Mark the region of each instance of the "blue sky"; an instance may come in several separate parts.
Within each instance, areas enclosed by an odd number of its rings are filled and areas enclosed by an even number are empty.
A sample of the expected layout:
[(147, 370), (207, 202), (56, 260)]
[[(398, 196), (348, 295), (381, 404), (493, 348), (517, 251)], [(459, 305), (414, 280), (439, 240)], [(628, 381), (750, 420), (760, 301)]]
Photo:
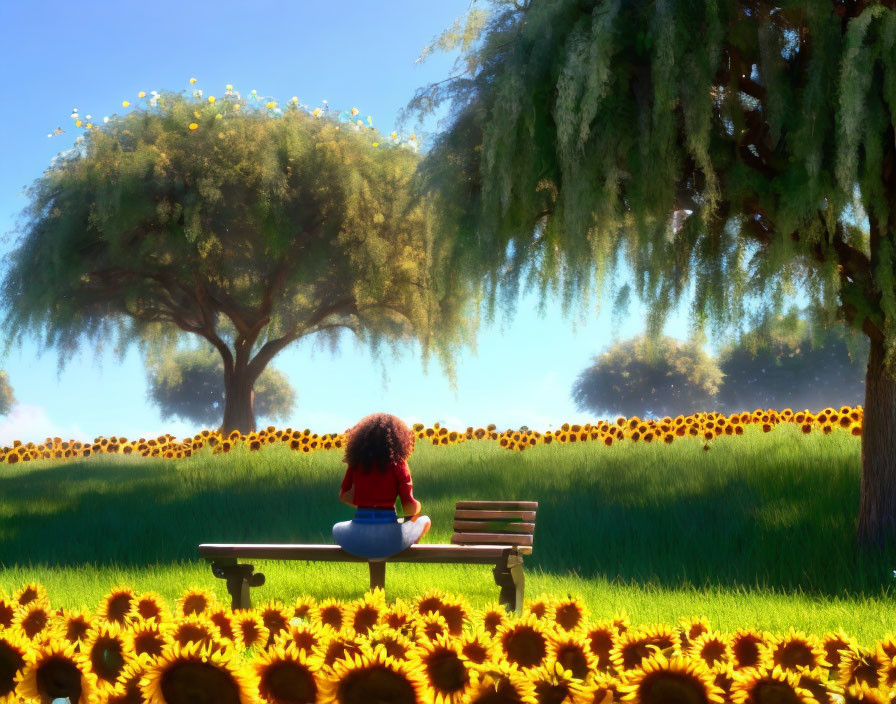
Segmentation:
[[(10, 233), (27, 201), (20, 192), (42, 174), (57, 153), (71, 148), (80, 133), (70, 117), (73, 109), (101, 124), (102, 117), (135, 109), (121, 107), (124, 99), (136, 105), (138, 92), (190, 89), (190, 76), (205, 95), (222, 95), (228, 82), (245, 97), (253, 89), (284, 104), (294, 95), (311, 107), (326, 99), (332, 108), (359, 107), (362, 116), (371, 115), (377, 128), (388, 135), (416, 87), (450, 76), (455, 55), (435, 54), (414, 65), (423, 47), (469, 8), (469, 0), (391, 0), (387, 3), (347, 2), (170, 2), (69, 3), (52, 0), (39, 3), (0, 3), (0, 74), (4, 90), (2, 144), (4, 168), (0, 170), (0, 231)], [(611, 298), (581, 326), (561, 315), (559, 300), (551, 301), (543, 318), (536, 313), (537, 293), (522, 294), (512, 324), (481, 325), (475, 357), (469, 350), (457, 357), (458, 389), (454, 395), (435, 358), (424, 376), (418, 348), (411, 348), (396, 362), (386, 353), (388, 384), (368, 351), (346, 334), (336, 356), (312, 338), (298, 341), (275, 358), (272, 365), (288, 375), (299, 400), (291, 417), (277, 427), (309, 428), (315, 432), (340, 432), (368, 413), (385, 411), (411, 422), (440, 423), (452, 429), (496, 423), (500, 429), (525, 425), (539, 430), (596, 417), (577, 411), (570, 395), (575, 377), (617, 336), (623, 338), (642, 333), (644, 311), (636, 302), (616, 328), (611, 325)], [(143, 360), (134, 347), (120, 364), (109, 347), (99, 354), (85, 344), (57, 379), (55, 349), (38, 356), (40, 342), (32, 337), (0, 363), (13, 385), (18, 403), (9, 416), (0, 419), (0, 443), (40, 441), (49, 436), (90, 440), (97, 436), (147, 437), (169, 432), (181, 438), (200, 429), (178, 420), (164, 420), (150, 402)], [(687, 317), (681, 311), (668, 322), (665, 333), (683, 340), (687, 335)], [(18, 232), (0, 242), (1, 253), (12, 252)], [(48, 139), (58, 125), (66, 132)]]

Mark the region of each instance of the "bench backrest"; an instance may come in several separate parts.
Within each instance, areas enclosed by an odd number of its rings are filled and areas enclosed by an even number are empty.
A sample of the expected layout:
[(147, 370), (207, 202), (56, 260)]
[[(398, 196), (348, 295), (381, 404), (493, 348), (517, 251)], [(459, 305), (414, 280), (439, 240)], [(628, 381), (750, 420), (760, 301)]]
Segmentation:
[(518, 546), (518, 552), (529, 555), (532, 551), (537, 502), (515, 501), (461, 501), (456, 503), (451, 544), (497, 544)]

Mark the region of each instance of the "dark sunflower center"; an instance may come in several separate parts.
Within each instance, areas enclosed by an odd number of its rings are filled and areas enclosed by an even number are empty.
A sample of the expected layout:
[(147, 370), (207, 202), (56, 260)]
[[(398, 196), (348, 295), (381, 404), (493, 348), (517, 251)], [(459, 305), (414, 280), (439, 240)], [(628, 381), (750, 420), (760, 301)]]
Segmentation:
[(81, 694), (81, 673), (74, 663), (64, 657), (51, 657), (38, 667), (36, 678), (37, 689), (42, 697), (57, 698), (67, 697), (72, 702), (78, 702)]
[(571, 630), (577, 626), (581, 621), (582, 615), (578, 608), (575, 604), (565, 604), (558, 607), (556, 611), (555, 618), (556, 623), (565, 630)]
[(485, 615), (484, 620), (484, 629), (493, 636), (496, 634), (498, 628), (501, 624), (503, 620), (500, 614), (492, 612)]
[(873, 689), (878, 687), (880, 678), (876, 663), (863, 662), (857, 666), (853, 673), (850, 684), (859, 684), (863, 682)]
[(226, 615), (222, 613), (211, 615), (211, 620), (219, 629), (223, 637), (233, 640), (234, 635), (231, 624)]
[(559, 684), (555, 685), (548, 682), (537, 682), (535, 686), (537, 701), (541, 704), (561, 704), (565, 701), (570, 692), (569, 687), (564, 684)]
[(656, 671), (645, 676), (642, 680), (639, 688), (640, 700), (643, 704), (707, 704), (708, 700), (706, 688), (703, 683), (693, 677), (667, 671)]
[(83, 638), (91, 626), (78, 618), (74, 620), (70, 620), (67, 624), (65, 638), (72, 643)]
[(138, 605), (137, 610), (141, 617), (148, 620), (148, 619), (157, 618), (161, 615), (161, 611), (158, 605), (150, 601), (141, 601)]
[(209, 633), (205, 629), (200, 626), (192, 624), (183, 624), (178, 630), (176, 640), (183, 646), (188, 643), (195, 642), (204, 643), (211, 640)]
[(239, 704), (239, 689), (237, 684), (228, 672), (208, 663), (180, 662), (173, 665), (162, 677), (161, 688), (164, 699), (168, 704)]
[(745, 638), (740, 640), (734, 645), (733, 649), (738, 668), (744, 668), (756, 666), (759, 662), (759, 650), (758, 641), (750, 638)]
[(335, 607), (329, 607), (321, 610), (321, 623), (324, 625), (329, 625), (338, 631), (342, 626), (343, 616), (341, 610)]
[(244, 642), (247, 646), (251, 646), (259, 639), (260, 631), (254, 623), (250, 622), (246, 622), (241, 625), (241, 631)]
[(452, 635), (459, 635), (462, 633), (465, 614), (462, 606), (458, 604), (445, 605), (440, 609), (440, 613), (447, 622), (449, 633)]
[(429, 680), (433, 689), (445, 692), (455, 692), (462, 689), (469, 682), (469, 676), (466, 668), (463, 663), (453, 651), (437, 651), (426, 659), (426, 669)]
[(200, 614), (204, 612), (208, 605), (208, 601), (205, 596), (196, 594), (187, 597), (184, 602), (183, 607), (183, 612), (186, 617), (192, 614)]
[(756, 685), (753, 691), (752, 700), (757, 704), (800, 704), (800, 700), (796, 692), (790, 686), (785, 683), (777, 681), (762, 681)]
[(589, 633), (589, 644), (592, 652), (598, 659), (598, 663), (601, 667), (605, 667), (609, 661), (611, 651), (613, 647), (613, 638), (611, 632), (600, 630)]
[(24, 666), (25, 662), (21, 653), (4, 641), (0, 639), (0, 697), (11, 693), (15, 688), (15, 684), (14, 679), (17, 672)]
[(99, 638), (91, 649), (90, 658), (93, 671), (99, 678), (113, 683), (118, 677), (124, 665), (121, 642), (111, 638)]
[(822, 682), (811, 679), (801, 678), (800, 682), (800, 686), (808, 690), (819, 704), (829, 704), (833, 701), (827, 688)]
[(157, 656), (161, 654), (164, 643), (162, 636), (152, 632), (138, 634), (134, 640), (135, 651), (139, 654), (148, 654), (153, 656)]
[(36, 634), (41, 632), (47, 624), (49, 619), (47, 613), (41, 609), (37, 609), (29, 614), (21, 623), (21, 627), (24, 632), (29, 638), (33, 638)]
[(7, 627), (11, 627), (13, 618), (15, 614), (15, 610), (10, 604), (0, 601), (0, 626)]
[(382, 666), (371, 666), (373, 667), (351, 671), (339, 685), (337, 693), (337, 701), (341, 704), (417, 704), (417, 698), (412, 684), (402, 675)]
[(506, 634), (503, 643), (505, 652), (509, 660), (516, 663), (522, 667), (533, 667), (541, 663), (546, 654), (546, 639), (542, 635), (530, 628), (525, 627), (517, 629)]
[(299, 631), (301, 632), (294, 633), (292, 638), (293, 642), (298, 649), (309, 652), (319, 640), (310, 632)]
[(35, 600), (38, 596), (37, 591), (30, 587), (25, 589), (19, 597), (18, 602), (21, 607), (28, 604)]
[(815, 663), (815, 658), (810, 649), (805, 643), (797, 642), (788, 642), (779, 647), (775, 652), (774, 659), (775, 663), (781, 665), (784, 669), (794, 670), (798, 667), (810, 667)]
[(303, 704), (315, 702), (317, 697), (317, 687), (313, 675), (305, 668), (297, 664), (289, 662), (282, 662), (270, 667), (261, 678), (260, 689), (264, 697), (279, 704)]
[(462, 651), (465, 656), (475, 664), (480, 664), (484, 663), (487, 656), (487, 649), (483, 646), (474, 642), (473, 643), (469, 643), (463, 646)]
[(109, 601), (107, 611), (107, 621), (112, 622), (123, 623), (127, 614), (130, 609), (132, 598), (130, 594), (124, 593), (113, 596)]
[(345, 657), (350, 654), (358, 654), (362, 651), (357, 644), (344, 642), (339, 640), (333, 640), (328, 644), (325, 659), (325, 664), (332, 666), (335, 661)]
[(557, 661), (567, 670), (572, 671), (574, 677), (580, 679), (585, 679), (589, 671), (589, 667), (587, 659), (584, 653), (580, 647), (574, 644), (569, 644), (560, 648), (557, 653)]
[(522, 698), (517, 691), (509, 681), (503, 680), (498, 686), (497, 690), (491, 687), (485, 692), (476, 698), (472, 700), (472, 704), (521, 704)]
[(379, 617), (379, 610), (372, 606), (365, 606), (358, 609), (353, 620), (353, 626), (356, 632), (361, 633), (365, 633), (378, 623)]
[(715, 662), (723, 660), (725, 649), (724, 644), (718, 641), (709, 641), (704, 647), (701, 654), (703, 659), (708, 665), (712, 666)]

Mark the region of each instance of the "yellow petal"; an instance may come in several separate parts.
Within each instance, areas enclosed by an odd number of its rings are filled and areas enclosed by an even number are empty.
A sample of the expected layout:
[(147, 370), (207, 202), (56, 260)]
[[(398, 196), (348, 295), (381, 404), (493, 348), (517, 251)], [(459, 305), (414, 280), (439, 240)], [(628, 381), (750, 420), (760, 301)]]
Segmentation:
[(138, 94), (138, 97), (141, 98), (145, 97), (146, 93), (144, 91), (140, 91)]
[(269, 101), (266, 105), (267, 108), (272, 109), (276, 107), (276, 103), (272, 101), (270, 103)]
[(130, 105), (129, 101), (126, 100), (122, 102), (122, 106), (124, 107), (128, 107)]
[(195, 83), (197, 79), (193, 78), (190, 78), (190, 83), (193, 84)]
[(198, 124), (196, 123), (190, 123), (189, 128), (190, 130), (194, 130), (198, 128)]
[(76, 127), (81, 127), (82, 125), (82, 121), (80, 120), (76, 120), (75, 125), (76, 123)]
[(209, 96), (208, 98), (208, 102), (210, 103), (214, 103), (215, 101), (215, 97), (213, 96)]

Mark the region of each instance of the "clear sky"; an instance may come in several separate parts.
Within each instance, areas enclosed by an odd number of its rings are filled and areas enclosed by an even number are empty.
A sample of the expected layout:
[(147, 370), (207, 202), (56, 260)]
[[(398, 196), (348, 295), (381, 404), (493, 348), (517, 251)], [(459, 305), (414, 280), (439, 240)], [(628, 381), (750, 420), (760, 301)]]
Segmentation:
[[(19, 193), (43, 173), (56, 153), (70, 149), (80, 133), (70, 116), (74, 108), (101, 124), (102, 117), (135, 109), (121, 107), (124, 99), (136, 105), (138, 92), (190, 89), (190, 76), (205, 95), (222, 95), (228, 82), (245, 98), (252, 88), (284, 105), (294, 94), (302, 105), (317, 106), (324, 100), (337, 110), (356, 106), (386, 135), (417, 87), (450, 76), (455, 55), (435, 54), (415, 65), (422, 48), (468, 9), (470, 0), (391, 0), (383, 3), (262, 0), (181, 2), (121, 0), (115, 3), (75, 3), (47, 0), (39, 3), (0, 3), (0, 76), (3, 86), (2, 168), (0, 172), (0, 231), (12, 234), (0, 242), (0, 253), (11, 252), (20, 233), (13, 230), (27, 199)], [(271, 365), (287, 374), (298, 395), (293, 415), (275, 426), (339, 433), (370, 412), (391, 412), (408, 422), (439, 423), (452, 429), (496, 423), (499, 429), (527, 426), (541, 431), (568, 422), (595, 420), (593, 414), (578, 412), (570, 396), (575, 377), (617, 336), (623, 338), (643, 332), (643, 310), (636, 302), (618, 326), (611, 325), (611, 298), (580, 327), (561, 315), (559, 300), (549, 302), (544, 318), (536, 313), (537, 292), (521, 295), (515, 320), (502, 328), (500, 319), (479, 329), (477, 356), (465, 351), (457, 360), (458, 390), (454, 395), (435, 358), (424, 376), (418, 347), (411, 348), (396, 362), (386, 352), (387, 384), (368, 350), (346, 335), (336, 356), (309, 337), (280, 352)], [(171, 433), (180, 439), (201, 429), (178, 420), (165, 420), (148, 400), (148, 387), (142, 359), (135, 346), (121, 364), (109, 348), (98, 354), (86, 343), (57, 379), (55, 349), (38, 356), (41, 340), (29, 339), (0, 363), (9, 376), (18, 402), (9, 416), (0, 419), (0, 443), (42, 441), (49, 436), (90, 440), (99, 435), (135, 438)], [(664, 332), (682, 340), (688, 335), (686, 311), (671, 318)], [(61, 126), (66, 132), (49, 139), (47, 135)]]

